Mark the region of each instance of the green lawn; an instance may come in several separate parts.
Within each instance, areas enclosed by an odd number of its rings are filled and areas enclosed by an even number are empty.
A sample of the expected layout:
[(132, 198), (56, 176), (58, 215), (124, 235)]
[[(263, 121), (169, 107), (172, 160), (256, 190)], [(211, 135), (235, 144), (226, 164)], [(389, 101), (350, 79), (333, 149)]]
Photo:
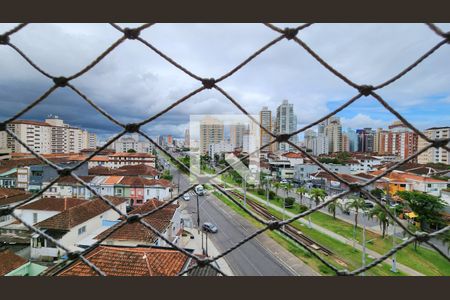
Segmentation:
[[(411, 244), (397, 252), (397, 261), (425, 275), (434, 276), (450, 276), (450, 265), (447, 260), (438, 253), (432, 250), (421, 247), (417, 247), (417, 251), (413, 249), (415, 245)], [(316, 224), (342, 236), (348, 239), (353, 239), (354, 233), (354, 225), (339, 219), (335, 219), (331, 216), (322, 212), (314, 212), (311, 216), (311, 221)], [(370, 231), (366, 231), (366, 241), (372, 240), (367, 245), (368, 248), (381, 254), (387, 253), (393, 246), (392, 241), (392, 237), (386, 237), (383, 239), (380, 235)], [(359, 243), (362, 243), (362, 228), (357, 228), (356, 238)], [(296, 214), (299, 214), (299, 207), (297, 203), (294, 207), (286, 210)], [(269, 202), (282, 208), (282, 199), (277, 199)], [(397, 238), (396, 243), (398, 244), (403, 241)], [(251, 194), (264, 198), (252, 191)]]
[[(333, 249), (334, 253), (346, 264), (343, 266), (332, 257), (322, 256), (330, 263), (339, 268), (345, 268), (350, 270), (360, 267), (362, 252), (352, 249), (352, 247), (311, 229), (305, 228), (299, 223), (295, 222), (299, 229), (306, 235), (328, 248)], [(284, 247), (318, 272), (324, 275), (335, 275), (333, 271), (308, 252), (302, 247), (276, 231), (267, 231), (270, 237), (274, 239)], [(215, 196), (229, 206), (240, 215), (248, 220), (257, 227), (261, 229), (262, 225), (241, 209), (234, 203), (218, 192), (212, 192)], [(366, 272), (366, 275), (387, 276), (401, 276), (407, 275), (400, 272), (396, 274), (389, 271), (390, 267), (387, 263), (382, 263), (379, 265)], [(274, 215), (278, 216), (278, 212), (271, 210)], [(366, 257), (367, 264), (372, 260)], [(345, 260), (341, 258), (345, 256)]]

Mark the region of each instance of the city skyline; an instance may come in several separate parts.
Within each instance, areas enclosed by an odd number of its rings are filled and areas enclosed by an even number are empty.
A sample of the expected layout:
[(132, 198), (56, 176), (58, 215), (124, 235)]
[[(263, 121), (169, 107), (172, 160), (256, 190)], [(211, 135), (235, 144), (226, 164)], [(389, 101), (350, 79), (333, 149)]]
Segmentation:
[[(287, 99), (297, 107), (298, 128), (325, 115), (355, 95), (355, 91), (334, 77), (318, 63), (307, 56), (300, 48), (283, 41), (253, 61), (247, 67), (219, 85), (239, 101), (252, 114), (256, 114), (262, 106), (268, 106), (273, 112), (282, 99)], [(150, 51), (135, 43), (124, 43), (84, 76), (74, 81), (74, 85), (103, 108), (124, 123), (145, 119), (198, 87), (197, 83)], [(419, 24), (361, 24), (357, 26), (342, 24), (318, 24), (302, 32), (302, 38), (322, 55), (332, 65), (356, 82), (375, 84), (395, 75), (438, 41), (438, 36), (429, 35), (427, 27)], [(142, 34), (181, 64), (204, 76), (218, 77), (232, 68), (275, 35), (259, 24), (188, 24), (158, 24)], [(32, 53), (36, 63), (53, 74), (69, 74), (83, 66), (118, 36), (114, 29), (102, 24), (33, 24), (24, 29), (27, 34), (26, 41), (21, 32), (14, 36), (14, 42), (27, 53)], [(450, 50), (443, 46), (418, 68), (382, 91), (381, 95), (421, 130), (450, 123), (448, 108), (450, 89), (446, 72), (450, 64), (445, 58)], [(0, 66), (8, 75), (0, 78), (2, 90), (0, 119), (7, 119), (19, 108), (31, 102), (49, 87), (49, 83), (36, 72), (30, 72), (29, 66), (13, 53), (5, 52)], [(58, 89), (39, 105), (24, 115), (25, 119), (42, 119), (50, 111), (61, 116), (70, 123), (97, 133), (100, 138), (119, 132), (120, 128), (102, 117), (77, 95), (67, 89)], [(214, 90), (206, 90), (183, 103), (178, 107), (144, 127), (152, 135), (159, 133), (182, 137), (190, 114), (239, 112), (227, 99)], [(371, 97), (363, 97), (339, 113), (343, 128), (371, 127), (378, 128), (389, 124), (396, 119)], [(40, 33), (47, 30), (54, 35), (50, 54), (38, 50)], [(239, 36), (209, 39), (212, 33), (231, 29), (241, 32)], [(213, 51), (231, 44), (241, 46), (231, 51)], [(74, 52), (81, 44), (90, 49), (74, 57)], [(333, 41), (315, 39), (322, 34), (333, 37)], [(393, 51), (392, 40), (403, 51)], [(350, 42), (359, 46), (348, 49), (344, 46)], [(169, 41), (163, 38), (169, 35), (177, 38)], [(11, 24), (1, 24), (1, 28), (10, 28)], [(88, 29), (90, 36), (83, 34)], [(121, 82), (116, 87), (112, 82)]]

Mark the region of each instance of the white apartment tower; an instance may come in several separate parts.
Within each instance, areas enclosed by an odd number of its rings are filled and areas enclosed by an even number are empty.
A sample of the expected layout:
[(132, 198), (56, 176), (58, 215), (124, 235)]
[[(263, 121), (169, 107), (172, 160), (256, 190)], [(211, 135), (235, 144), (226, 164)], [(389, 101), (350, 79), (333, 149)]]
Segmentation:
[[(288, 134), (296, 131), (297, 127), (297, 118), (294, 112), (293, 104), (289, 104), (288, 100), (283, 100), (282, 105), (278, 106), (276, 116), (275, 130), (276, 134)], [(279, 143), (278, 150), (283, 151), (291, 151), (296, 149), (290, 145), (286, 143)], [(296, 135), (289, 139), (293, 144), (297, 144), (298, 139)]]
[[(450, 152), (449, 152), (442, 148), (436, 148), (432, 147), (427, 150), (418, 156), (418, 163), (424, 164), (429, 163), (437, 163), (450, 164)], [(450, 137), (450, 127), (434, 127), (426, 129), (423, 133), (429, 138), (432, 139), (445, 139)], [(429, 143), (420, 137), (418, 139), (418, 148), (419, 150), (423, 148)], [(450, 146), (449, 142), (446, 146)]]
[(200, 152), (203, 156), (209, 152), (209, 144), (218, 144), (224, 141), (224, 126), (223, 122), (214, 118), (207, 116), (201, 120), (200, 125)]

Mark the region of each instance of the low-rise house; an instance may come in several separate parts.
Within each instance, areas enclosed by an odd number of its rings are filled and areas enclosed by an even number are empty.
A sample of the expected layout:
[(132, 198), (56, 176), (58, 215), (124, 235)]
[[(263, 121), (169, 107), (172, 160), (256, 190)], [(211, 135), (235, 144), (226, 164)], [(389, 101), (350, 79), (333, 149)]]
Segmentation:
[[(92, 192), (88, 190), (88, 188), (71, 176), (62, 177), (48, 189), (42, 194), (46, 197), (63, 198), (65, 197), (88, 199), (92, 197)], [(79, 176), (81, 180), (82, 180), (89, 185), (92, 180), (93, 180), (94, 176)], [(51, 182), (44, 182), (44, 186), (48, 185)]]
[(142, 164), (136, 165), (128, 165), (124, 166), (114, 169), (102, 166), (99, 166), (89, 169), (89, 175), (112, 176), (138, 176), (149, 179), (159, 179), (159, 172), (153, 167), (148, 165)]
[[(322, 168), (316, 164), (312, 163), (313, 164), (300, 164), (295, 166), (294, 169), (294, 181), (299, 182), (301, 182), (309, 180), (311, 175), (316, 173), (322, 170)], [(331, 164), (323, 164), (329, 171), (345, 174), (350, 174), (350, 166), (348, 165), (333, 164), (329, 163)]]
[[(0, 208), (8, 208), (16, 205), (31, 197), (31, 194), (25, 191), (20, 189), (0, 188)], [(0, 216), (0, 228), (4, 226), (10, 224), (16, 220), (10, 215)]]
[(283, 159), (287, 159), (290, 163), (291, 166), (294, 166), (299, 164), (303, 164), (304, 162), (303, 154), (295, 152), (287, 152), (281, 155)]
[[(135, 246), (141, 245), (152, 246), (169, 246), (165, 241), (152, 231), (139, 222), (132, 223), (128, 223), (117, 229), (114, 226), (94, 238), (100, 240), (107, 237), (102, 243), (106, 245)], [(163, 235), (166, 239), (177, 245), (183, 229), (183, 222), (177, 204), (170, 204), (141, 219), (150, 225)], [(151, 199), (144, 204), (133, 210), (128, 214), (143, 214), (152, 211), (166, 203), (155, 199)]]
[(33, 263), (22, 257), (9, 250), (0, 250), (0, 276), (36, 276), (40, 274), (48, 268), (39, 264)]
[[(98, 233), (98, 229), (103, 227), (106, 231), (105, 222), (116, 221), (120, 215), (101, 199), (95, 199), (73, 207), (36, 224), (35, 226), (49, 235), (71, 251), (80, 251), (84, 249), (76, 245), (93, 233)], [(31, 257), (34, 259), (54, 259), (65, 255), (65, 251), (57, 246), (51, 241), (46, 239), (39, 235), (33, 234), (31, 241)], [(124, 214), (126, 213), (126, 201), (124, 198), (112, 197), (107, 197), (113, 204), (116, 208)]]
[(129, 199), (129, 203), (133, 206), (140, 205), (151, 199), (156, 198), (162, 200), (166, 200), (170, 198), (172, 189), (172, 185), (170, 181), (165, 179), (151, 180), (140, 177), (130, 176), (124, 176), (117, 184), (115, 188), (115, 194), (118, 195), (122, 194), (125, 198)]
[(38, 199), (18, 207), (15, 211), (20, 218), (27, 223), (33, 225), (78, 205), (85, 203), (87, 200), (82, 199), (78, 198), (55, 198), (43, 197), (45, 198)]
[[(94, 264), (108, 276), (175, 276), (188, 268), (194, 263), (190, 257), (177, 250), (169, 248), (129, 247), (107, 246), (102, 245), (95, 248), (85, 255), (88, 260)], [(73, 262), (62, 269), (55, 272), (55, 276), (97, 276), (98, 274), (91, 268), (79, 259)]]

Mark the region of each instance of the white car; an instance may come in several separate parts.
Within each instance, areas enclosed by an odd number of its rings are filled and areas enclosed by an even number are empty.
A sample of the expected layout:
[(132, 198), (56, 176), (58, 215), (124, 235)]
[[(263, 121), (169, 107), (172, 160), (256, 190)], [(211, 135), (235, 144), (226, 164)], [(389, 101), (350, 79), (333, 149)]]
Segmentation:
[(190, 199), (190, 195), (189, 194), (185, 194), (184, 193), (183, 198), (185, 201), (189, 201)]

